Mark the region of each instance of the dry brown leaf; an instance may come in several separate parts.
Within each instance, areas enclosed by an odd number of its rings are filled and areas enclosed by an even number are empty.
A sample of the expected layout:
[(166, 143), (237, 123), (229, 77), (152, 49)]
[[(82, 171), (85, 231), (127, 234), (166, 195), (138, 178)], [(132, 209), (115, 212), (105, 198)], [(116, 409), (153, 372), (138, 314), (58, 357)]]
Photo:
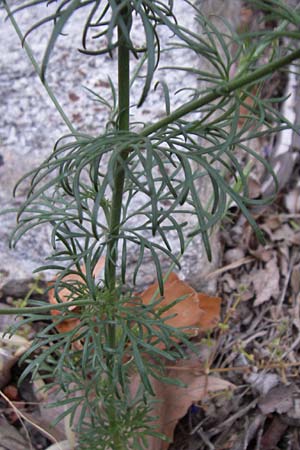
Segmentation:
[(293, 230), (291, 226), (290, 226), (286, 223), (283, 224), (283, 225), (274, 232), (270, 234), (270, 237), (273, 242), (282, 241), (290, 245), (300, 245), (300, 232), (298, 231)]
[(4, 414), (1, 414), (0, 419), (0, 435), (1, 449), (10, 449), (19, 450), (30, 449), (30, 443), (25, 434), (24, 437), (19, 430), (14, 426), (9, 423)]
[[(179, 419), (181, 419), (187, 412), (189, 407), (194, 403), (198, 402), (208, 395), (210, 392), (214, 392), (233, 389), (234, 385), (227, 381), (217, 377), (203, 375), (203, 367), (200, 362), (194, 359), (188, 360), (179, 360), (173, 367), (166, 370), (166, 376), (178, 380), (186, 385), (186, 387), (181, 387), (174, 385), (164, 383), (156, 379), (152, 379), (152, 385), (158, 401), (155, 405), (151, 413), (152, 417), (158, 417), (156, 431), (162, 433), (172, 440), (175, 428)], [(147, 450), (166, 450), (170, 444), (157, 438), (149, 438)], [(133, 389), (137, 390), (138, 376), (133, 381)]]
[(200, 331), (204, 331), (209, 330), (213, 328), (217, 325), (220, 320), (220, 311), (221, 299), (218, 297), (213, 297), (202, 293), (198, 293), (199, 306), (203, 314), (200, 319), (199, 328)]
[(256, 299), (253, 306), (258, 306), (272, 298), (270, 297), (277, 298), (279, 294), (279, 287), (280, 277), (278, 265), (278, 261), (276, 255), (274, 254), (273, 258), (265, 264), (265, 269), (259, 270), (254, 274), (253, 282), (255, 290), (256, 295)]
[(282, 226), (282, 221), (278, 215), (271, 215), (265, 217), (265, 222), (263, 226), (261, 227), (263, 228), (270, 234), (271, 231), (274, 231)]
[(246, 286), (248, 286), (248, 290), (253, 292), (256, 298), (253, 306), (257, 306), (271, 299), (270, 297), (277, 298), (279, 294), (279, 287), (280, 275), (279, 271), (277, 254), (274, 250), (273, 252), (272, 258), (266, 263), (264, 268), (261, 268), (254, 270), (247, 274), (244, 274), (241, 278), (241, 283)]
[(292, 409), (293, 405), (293, 398), (294, 394), (297, 390), (296, 385), (292, 384), (288, 386), (282, 384), (273, 388), (263, 397), (259, 401), (258, 405), (263, 414), (266, 415), (271, 413), (276, 412), (280, 414), (285, 413)]
[(261, 439), (260, 444), (260, 449), (263, 450), (271, 450), (278, 449), (277, 445), (282, 438), (285, 433), (285, 432), (288, 427), (288, 425), (283, 422), (280, 417), (276, 416), (272, 418), (272, 422), (269, 425), (267, 429), (264, 433)]
[[(161, 317), (177, 314), (165, 322), (174, 327), (195, 327), (197, 330), (204, 331), (215, 327), (219, 320), (221, 299), (218, 297), (212, 297), (202, 293), (197, 293), (193, 288), (183, 281), (179, 279), (175, 273), (171, 273), (164, 285), (164, 295), (159, 307), (163, 307), (169, 305), (177, 299), (185, 296), (185, 298), (163, 313)], [(154, 283), (139, 296), (145, 305), (149, 304), (158, 289), (158, 283)]]
[(251, 250), (253, 249), (249, 249), (250, 254), (254, 256), (257, 260), (259, 260), (263, 262), (268, 262), (273, 256), (273, 252), (272, 248), (267, 248), (266, 246), (260, 245), (256, 248), (258, 249)]

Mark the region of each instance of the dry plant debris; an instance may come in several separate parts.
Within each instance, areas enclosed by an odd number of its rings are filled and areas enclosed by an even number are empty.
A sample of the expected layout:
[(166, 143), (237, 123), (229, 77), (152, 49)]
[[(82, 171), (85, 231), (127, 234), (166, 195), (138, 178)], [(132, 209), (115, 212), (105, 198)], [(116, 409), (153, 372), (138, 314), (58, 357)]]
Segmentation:
[(224, 266), (210, 276), (218, 276), (219, 294), (223, 300), (223, 320), (216, 334), (216, 348), (214, 361), (210, 367), (210, 372), (219, 374), (236, 385), (232, 398), (218, 404), (201, 401), (198, 414), (189, 415), (189, 424), (183, 422), (184, 430), (180, 431), (172, 449), (181, 450), (196, 448), (200, 450), (212, 449), (251, 450), (300, 449), (300, 391), (299, 374), (300, 362), (299, 358), (300, 342), (300, 294), (299, 271), (300, 264), (299, 241), (300, 220), (299, 211), (287, 209), (286, 200), (297, 182), (299, 167), (295, 166), (295, 175), (272, 207), (259, 212), (257, 219), (265, 233), (266, 243), (264, 247), (259, 244), (250, 227), (239, 214), (232, 214), (231, 219), (225, 222), (221, 235), (223, 244)]
[[(180, 279), (175, 273), (171, 273), (166, 280), (164, 287), (164, 296), (162, 301), (159, 306), (162, 307), (172, 304), (177, 299), (182, 298), (182, 300), (163, 313), (162, 317), (171, 315), (175, 316), (165, 321), (170, 325), (174, 327), (193, 328), (196, 332), (209, 330), (214, 328), (218, 324), (220, 312), (221, 299), (218, 297), (214, 297), (201, 293), (196, 292), (192, 287)], [(159, 297), (158, 290), (158, 284), (155, 283), (139, 295), (144, 304), (149, 304), (151, 299)]]

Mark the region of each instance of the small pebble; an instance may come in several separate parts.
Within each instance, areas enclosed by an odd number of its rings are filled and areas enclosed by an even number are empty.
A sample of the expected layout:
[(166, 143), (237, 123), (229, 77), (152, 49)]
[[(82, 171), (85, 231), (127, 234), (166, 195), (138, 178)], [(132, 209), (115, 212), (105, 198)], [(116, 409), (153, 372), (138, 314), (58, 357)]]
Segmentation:
[(4, 394), (9, 400), (14, 401), (18, 399), (18, 390), (16, 386), (12, 385), (7, 385), (4, 389), (3, 387), (3, 392)]
[(234, 248), (227, 250), (224, 255), (225, 262), (228, 264), (232, 263), (241, 259), (245, 256), (244, 251), (240, 248)]

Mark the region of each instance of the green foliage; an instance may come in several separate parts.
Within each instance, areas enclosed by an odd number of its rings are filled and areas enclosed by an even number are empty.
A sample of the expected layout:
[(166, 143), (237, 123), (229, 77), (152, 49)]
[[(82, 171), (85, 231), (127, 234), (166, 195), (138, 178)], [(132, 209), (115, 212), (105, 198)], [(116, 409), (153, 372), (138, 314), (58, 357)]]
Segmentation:
[[(180, 256), (173, 254), (169, 236), (176, 234), (182, 255), (190, 238), (201, 234), (207, 254), (211, 259), (209, 236), (212, 229), (226, 215), (226, 205), (233, 201), (238, 205), (261, 239), (261, 234), (249, 210), (252, 205), (263, 204), (271, 199), (250, 199), (245, 161), (249, 155), (261, 163), (275, 177), (269, 164), (251, 149), (251, 140), (292, 126), (273, 106), (275, 99), (262, 100), (259, 95), (263, 83), (267, 82), (275, 71), (299, 59), (300, 15), (279, 0), (251, 1), (254, 6), (262, 9), (267, 17), (278, 22), (277, 28), (257, 32), (238, 34), (227, 25), (227, 35), (223, 34), (187, 0), (182, 0), (194, 8), (196, 20), (202, 32), (188, 30), (175, 19), (173, 2), (160, 0), (63, 0), (55, 3), (55, 10), (33, 25), (22, 38), (26, 49), (49, 93), (70, 130), (70, 134), (59, 139), (47, 160), (20, 180), (16, 188), (29, 179), (31, 184), (27, 199), (18, 211), (18, 223), (10, 242), (14, 246), (27, 231), (46, 223), (52, 226), (52, 253), (47, 264), (37, 270), (57, 269), (58, 274), (55, 284), (56, 307), (33, 301), (31, 308), (20, 309), (24, 322), (51, 319), (50, 310), (55, 308), (64, 312), (35, 336), (35, 342), (22, 359), (30, 361), (24, 375), (31, 374), (48, 380), (48, 387), (58, 386), (64, 393), (65, 413), (79, 433), (81, 449), (147, 449), (146, 437), (156, 434), (149, 417), (154, 394), (151, 380), (164, 377), (164, 362), (185, 356), (178, 341), (192, 347), (184, 332), (168, 325), (159, 308), (160, 299), (145, 307), (126, 287), (130, 281), (134, 285), (145, 255), (150, 254), (155, 264), (161, 294), (163, 294), (163, 277), (160, 259), (162, 254), (168, 257), (171, 263), (180, 267)], [(46, 80), (48, 63), (58, 38), (69, 20), (81, 7), (87, 11), (82, 26), (82, 52), (90, 57), (118, 52), (118, 86), (109, 79), (112, 95), (112, 104), (95, 92), (95, 99), (109, 108), (110, 118), (104, 131), (98, 137), (76, 132), (59, 105)], [(137, 124), (129, 118), (130, 91), (135, 88), (135, 79), (144, 80), (137, 107), (150, 95), (162, 51), (174, 52), (183, 48), (196, 58), (209, 61), (211, 72), (190, 66), (166, 67), (165, 70), (192, 73), (199, 79), (199, 87), (192, 90), (190, 99), (175, 110), (171, 110), (170, 93), (166, 83), (155, 85), (155, 89), (162, 89), (166, 116), (150, 124)], [(53, 24), (40, 69), (26, 40), (27, 36), (46, 23)], [(5, 7), (20, 37), (21, 33), (14, 18), (26, 8), (49, 3), (45, 0), (36, 0), (21, 5), (11, 12), (5, 1)], [(198, 182), (211, 184), (212, 198), (208, 205), (203, 203), (196, 188)], [(144, 32), (144, 46), (137, 46), (132, 37), (132, 25), (139, 20)], [(126, 273), (129, 249), (136, 248), (138, 256), (132, 279)], [(101, 256), (106, 258), (104, 279), (97, 283), (93, 271)], [(160, 49), (159, 27), (172, 34), (172, 46)], [(198, 224), (187, 236), (185, 223), (180, 218), (183, 213), (197, 218)], [(73, 330), (59, 333), (54, 328), (65, 320), (74, 320)], [(58, 293), (66, 287), (74, 309), (62, 303)], [(139, 377), (140, 385), (136, 394), (130, 391), (130, 382), (134, 376)], [(131, 209), (137, 195), (142, 195), (144, 202), (138, 210)], [(131, 81), (129, 75), (130, 54), (136, 65)], [(241, 105), (247, 110), (241, 124)], [(68, 280), (67, 275), (77, 275), (77, 282)], [(237, 49), (234, 56), (228, 50), (233, 44)], [(268, 61), (262, 65), (261, 55), (267, 55)], [(284, 37), (289, 44), (278, 45)]]

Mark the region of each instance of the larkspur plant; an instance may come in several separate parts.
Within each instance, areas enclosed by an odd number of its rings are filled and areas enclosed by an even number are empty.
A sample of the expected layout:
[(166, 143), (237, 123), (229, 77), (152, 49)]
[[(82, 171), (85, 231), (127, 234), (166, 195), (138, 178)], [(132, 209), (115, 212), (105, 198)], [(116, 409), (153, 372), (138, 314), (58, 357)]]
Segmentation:
[[(58, 273), (54, 286), (57, 305), (31, 301), (31, 306), (16, 311), (24, 317), (20, 323), (49, 320), (49, 325), (35, 336), (35, 341), (23, 358), (28, 364), (24, 374), (47, 379), (47, 389), (57, 385), (63, 393), (63, 399), (58, 403), (66, 408), (57, 421), (68, 415), (71, 425), (77, 430), (79, 449), (146, 449), (148, 436), (159, 436), (151, 419), (151, 404), (155, 399), (151, 379), (164, 379), (164, 361), (172, 361), (185, 356), (180, 343), (191, 346), (184, 331), (168, 325), (159, 298), (145, 307), (127, 286), (134, 285), (145, 254), (150, 253), (155, 264), (160, 294), (163, 294), (163, 276), (159, 258), (164, 253), (178, 268), (180, 256), (172, 254), (169, 235), (177, 234), (182, 255), (193, 236), (201, 235), (207, 254), (211, 259), (209, 232), (225, 216), (228, 200), (235, 201), (260, 238), (260, 232), (249, 211), (251, 205), (262, 204), (269, 199), (251, 199), (248, 194), (247, 179), (241, 157), (236, 157), (236, 150), (255, 158), (274, 176), (267, 162), (251, 149), (251, 141), (258, 137), (271, 134), (293, 126), (273, 107), (275, 99), (263, 100), (260, 96), (261, 86), (269, 81), (274, 71), (295, 66), (300, 54), (300, 14), (280, 0), (260, 0), (248, 2), (278, 24), (275, 28), (261, 31), (237, 33), (227, 24), (227, 33), (223, 35), (189, 0), (184, 0), (194, 11), (200, 32), (188, 30), (175, 18), (173, 0), (159, 0), (36, 0), (23, 4), (12, 11), (5, 0), (7, 13), (47, 91), (70, 130), (70, 134), (59, 139), (47, 160), (20, 180), (17, 187), (25, 180), (32, 180), (28, 197), (18, 211), (18, 222), (11, 241), (14, 246), (27, 230), (45, 224), (51, 224), (53, 252), (48, 264), (38, 270), (56, 269)], [(82, 52), (88, 57), (117, 54), (117, 86), (110, 80), (113, 103), (109, 103), (96, 92), (97, 99), (110, 109), (110, 119), (102, 134), (94, 136), (76, 132), (47, 83), (47, 67), (53, 49), (67, 22), (82, 7), (87, 13), (82, 25)], [(169, 87), (163, 83), (166, 116), (150, 124), (137, 123), (130, 119), (136, 109), (150, 96), (161, 53), (185, 49), (201, 60), (207, 60), (212, 68), (212, 72), (190, 67), (171, 67), (166, 70), (193, 72), (200, 82), (199, 88), (192, 91), (192, 96), (178, 108), (171, 112)], [(53, 2), (56, 9), (37, 23), (23, 36), (15, 20), (23, 9)], [(41, 65), (37, 63), (26, 40), (28, 35), (49, 22), (53, 25)], [(212, 185), (211, 201), (206, 205), (200, 200), (196, 187), (198, 180)], [(129, 247), (138, 249), (138, 257), (132, 280), (126, 273)], [(183, 212), (197, 218), (198, 224), (188, 236), (179, 216)], [(133, 106), (130, 99), (131, 90), (135, 88), (130, 72), (143, 83), (138, 104)], [(138, 19), (143, 29), (143, 47), (135, 44), (132, 31)], [(100, 258), (105, 256), (104, 279), (97, 283), (93, 271)], [(58, 334), (55, 328), (60, 322), (75, 318), (73, 330)], [(160, 28), (172, 35), (172, 46), (161, 49)], [(134, 211), (130, 208), (138, 192), (145, 198), (142, 207)], [(66, 287), (69, 293), (68, 305), (60, 300), (59, 294)], [(139, 387), (135, 393), (130, 387), (132, 375), (139, 378)], [(51, 308), (62, 312), (52, 322)], [(246, 111), (241, 124), (241, 105)], [(232, 46), (236, 49), (233, 56), (229, 50)], [(136, 64), (135, 70), (130, 71), (130, 64)]]

